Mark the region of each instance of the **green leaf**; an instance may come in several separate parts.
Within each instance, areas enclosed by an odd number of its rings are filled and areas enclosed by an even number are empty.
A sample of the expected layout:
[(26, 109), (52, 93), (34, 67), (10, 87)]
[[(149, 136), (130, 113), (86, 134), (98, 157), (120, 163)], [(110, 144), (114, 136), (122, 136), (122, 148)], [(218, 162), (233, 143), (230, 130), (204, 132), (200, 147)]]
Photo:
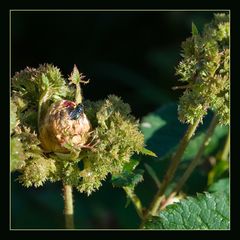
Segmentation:
[[(149, 114), (142, 119), (141, 126), (141, 131), (143, 132), (146, 146), (149, 150), (154, 152), (157, 156), (161, 156), (160, 160), (168, 157), (176, 148), (179, 142), (183, 136), (187, 128), (187, 124), (183, 124), (179, 122), (177, 114), (177, 107), (178, 107), (176, 103), (171, 103), (164, 106)], [(184, 155), (183, 159), (188, 160), (192, 159), (204, 137), (204, 134), (211, 121), (212, 114), (211, 112), (203, 119), (203, 125), (199, 126), (195, 135), (191, 141)], [(209, 154), (213, 152), (218, 148), (220, 140), (227, 134), (228, 128), (219, 126), (216, 129), (211, 139), (211, 141), (206, 148), (205, 153)]]
[[(145, 144), (147, 148), (157, 154), (159, 158), (150, 159), (149, 156), (142, 156), (142, 161), (150, 165), (156, 172), (160, 180), (162, 179), (169, 165), (170, 160), (173, 153), (176, 149), (187, 128), (187, 124), (183, 124), (178, 120), (177, 111), (177, 103), (170, 103), (160, 108), (144, 117), (141, 123), (141, 130), (144, 135)], [(196, 133), (191, 140), (184, 154), (177, 171), (175, 181), (182, 175), (190, 161), (194, 158), (205, 136), (205, 133), (211, 121), (213, 115), (211, 111), (203, 120), (203, 123), (197, 129)], [(188, 193), (193, 194), (197, 192), (201, 192), (206, 189), (207, 181), (207, 172), (202, 170), (200, 167), (197, 167), (186, 184), (184, 188)], [(206, 147), (202, 158), (209, 156), (213, 156), (217, 153), (224, 143), (224, 140), (228, 132), (228, 127), (217, 126), (213, 134), (209, 143)]]
[(149, 114), (142, 119), (141, 126), (141, 131), (143, 132), (146, 146), (149, 150), (154, 152), (157, 155), (163, 157), (177, 145), (183, 134), (186, 128), (186, 125), (179, 123), (177, 113), (177, 104), (171, 103), (164, 106)]
[(225, 172), (229, 170), (229, 162), (224, 160), (221, 160), (217, 162), (217, 163), (211, 170), (208, 174), (208, 185), (210, 185), (219, 179)]
[(145, 148), (144, 147), (141, 151), (142, 154), (151, 156), (156, 157), (158, 157), (154, 152), (148, 149)]
[[(227, 134), (228, 130), (228, 127), (218, 126), (217, 126), (208, 144), (205, 148), (205, 150), (203, 156), (207, 156), (213, 154), (215, 154), (217, 150), (221, 147), (221, 143), (224, 138)], [(209, 124), (209, 123), (208, 119), (204, 119), (206, 120), (205, 123), (199, 131), (197, 131), (197, 133), (191, 141), (186, 150), (183, 157), (183, 160), (191, 160), (195, 155), (199, 148), (200, 144), (202, 144), (202, 142), (205, 136), (205, 131)]]
[(140, 160), (139, 158), (133, 158), (133, 156), (127, 164), (126, 162), (123, 168), (124, 171), (132, 172), (137, 166), (139, 164)]
[(229, 193), (230, 188), (229, 183), (229, 178), (223, 178), (225, 179), (221, 179), (215, 183), (214, 183), (209, 187), (208, 191), (211, 192), (218, 192), (223, 191), (224, 193), (224, 191)]
[(164, 210), (160, 213), (158, 217), (154, 217), (147, 222), (144, 227), (146, 229), (230, 229), (229, 194), (221, 192), (210, 194), (211, 193), (199, 194), (195, 198), (191, 197), (174, 204), (170, 205)]
[(113, 175), (111, 181), (114, 187), (125, 187), (127, 186), (133, 188), (140, 182), (143, 181), (143, 174), (144, 170), (140, 169), (138, 169), (133, 172), (123, 171), (121, 174), (117, 175)]
[(192, 22), (192, 35), (195, 36), (199, 34), (198, 30), (195, 24)]

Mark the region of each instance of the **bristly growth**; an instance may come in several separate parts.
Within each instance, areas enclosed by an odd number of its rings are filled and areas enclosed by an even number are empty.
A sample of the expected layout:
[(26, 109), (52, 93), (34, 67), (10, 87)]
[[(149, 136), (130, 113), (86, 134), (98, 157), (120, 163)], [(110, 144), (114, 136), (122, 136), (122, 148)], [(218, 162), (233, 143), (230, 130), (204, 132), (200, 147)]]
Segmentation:
[(143, 149), (144, 141), (143, 135), (138, 131), (139, 125), (133, 116), (130, 115), (130, 106), (114, 95), (110, 95), (105, 101), (99, 101), (95, 103), (89, 101), (85, 103), (86, 105), (86, 114), (95, 126), (92, 136), (95, 141), (99, 141), (94, 148), (94, 151), (84, 150), (82, 154), (86, 156), (83, 159), (84, 169), (80, 174), (82, 178), (78, 189), (82, 192), (87, 191), (89, 194), (93, 190), (98, 188), (101, 184), (101, 180), (105, 179), (108, 173), (115, 174), (121, 172), (125, 163), (129, 162), (132, 155), (135, 152), (139, 153)]
[(194, 24), (193, 23), (192, 37), (188, 38), (182, 45), (183, 51), (182, 55), (183, 59), (179, 64), (176, 70), (176, 74), (180, 76), (180, 81), (187, 82), (186, 89), (182, 97), (181, 96), (178, 112), (180, 121), (193, 124), (197, 119), (202, 118), (206, 115), (208, 109), (215, 111), (219, 119), (219, 123), (222, 125), (229, 125), (229, 102), (230, 104), (229, 93), (230, 78), (229, 69), (230, 59), (229, 42), (230, 32), (229, 15), (221, 13), (222, 14), (215, 14), (213, 21), (205, 26), (202, 34), (199, 34)]
[(49, 106), (54, 102), (61, 99), (65, 98), (73, 100), (74, 98), (74, 90), (69, 87), (66, 81), (62, 76), (60, 70), (52, 65), (48, 64), (43, 64), (45, 65), (40, 65), (37, 69), (28, 67), (21, 71), (15, 74), (11, 81), (12, 95), (12, 101), (16, 104), (17, 108), (17, 115), (20, 120), (21, 124), (31, 128), (31, 130), (37, 131), (41, 120), (44, 116)]
[[(62, 76), (59, 69), (49, 64), (39, 65), (39, 68), (27, 68), (14, 76), (12, 80), (11, 113), (11, 170), (20, 172), (19, 180), (24, 186), (28, 187), (33, 186), (38, 187), (48, 180), (53, 182), (60, 180), (75, 187), (81, 192), (89, 194), (98, 189), (106, 178), (108, 174), (116, 174), (121, 172), (125, 163), (129, 162), (133, 153), (138, 153), (144, 150), (144, 141), (143, 136), (139, 129), (139, 123), (130, 113), (130, 106), (122, 101), (119, 97), (111, 95), (106, 99), (95, 102), (87, 101), (83, 102), (84, 106), (84, 111), (92, 126), (86, 146), (77, 148), (72, 146), (70, 142), (64, 142), (64, 148), (69, 149), (69, 153), (51, 152), (46, 151), (42, 146), (39, 137), (39, 129), (43, 126), (45, 118), (48, 114), (50, 107), (54, 103), (61, 100), (76, 101), (76, 97), (80, 92), (80, 82), (74, 82), (76, 86), (76, 90), (70, 85), (73, 81), (68, 82)], [(76, 79), (81, 79), (80, 73), (74, 66), (74, 71), (71, 76), (75, 76)], [(68, 127), (61, 132), (68, 131)], [(66, 113), (62, 118), (67, 117)]]

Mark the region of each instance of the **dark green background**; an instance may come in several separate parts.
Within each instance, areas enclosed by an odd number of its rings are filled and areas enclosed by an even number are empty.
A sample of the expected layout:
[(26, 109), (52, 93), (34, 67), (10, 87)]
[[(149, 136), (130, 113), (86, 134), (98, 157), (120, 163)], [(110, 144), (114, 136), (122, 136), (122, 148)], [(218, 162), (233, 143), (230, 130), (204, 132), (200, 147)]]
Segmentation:
[[(74, 64), (78, 66), (79, 70), (90, 79), (90, 84), (84, 86), (83, 92), (86, 99), (95, 100), (104, 98), (109, 94), (116, 94), (131, 105), (133, 114), (139, 118), (169, 102), (178, 100), (180, 92), (171, 90), (172, 86), (178, 85), (174, 70), (180, 59), (181, 42), (191, 35), (191, 22), (194, 22), (200, 31), (203, 25), (211, 20), (214, 12), (208, 11), (196, 11), (126, 12), (29, 12), (11, 12), (11, 67), (12, 75), (27, 66), (36, 67), (41, 63), (51, 63), (59, 67), (66, 78), (70, 74)], [(60, 183), (51, 184), (47, 183), (43, 187), (36, 189), (32, 188), (26, 189), (15, 181), (17, 174), (13, 174), (11, 183), (12, 187), (11, 204), (11, 221), (12, 228), (63, 228), (64, 224), (63, 211), (63, 202)], [(94, 193), (89, 197), (74, 191), (75, 207), (75, 220), (77, 228), (138, 228), (139, 221), (132, 205), (125, 208), (126, 199), (123, 190), (113, 188), (109, 182), (105, 182), (98, 192)], [(145, 181), (139, 187), (138, 193), (144, 198), (144, 206), (148, 203), (156, 189), (150, 177), (144, 174)]]

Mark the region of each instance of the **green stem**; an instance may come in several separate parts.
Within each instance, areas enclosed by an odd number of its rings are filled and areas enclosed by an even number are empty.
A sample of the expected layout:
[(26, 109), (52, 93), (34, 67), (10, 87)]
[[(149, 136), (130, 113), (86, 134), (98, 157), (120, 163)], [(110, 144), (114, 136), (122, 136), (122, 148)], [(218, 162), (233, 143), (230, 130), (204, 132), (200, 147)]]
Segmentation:
[[(174, 175), (182, 157), (187, 146), (192, 136), (193, 136), (200, 121), (200, 118), (190, 125), (189, 126), (178, 147), (176, 152), (173, 156), (171, 162), (171, 163), (165, 175), (160, 188), (154, 197), (153, 201), (151, 203), (143, 222), (145, 222), (148, 218), (148, 217), (152, 215), (156, 215), (159, 208), (161, 202), (164, 196), (163, 195), (169, 183), (172, 179)], [(143, 223), (140, 225), (142, 226), (145, 224)]]
[(68, 229), (74, 229), (74, 219), (73, 202), (72, 187), (71, 185), (67, 185), (63, 184), (64, 200), (64, 206), (65, 224), (65, 228)]
[(158, 188), (159, 190), (161, 185), (161, 184), (156, 173), (155, 172), (152, 167), (147, 164), (144, 164), (145, 167), (149, 174), (153, 179), (155, 183)]
[(42, 106), (44, 102), (46, 102), (49, 96), (48, 96), (49, 94), (47, 90), (43, 92), (39, 99), (38, 106), (38, 129), (39, 131), (40, 123), (42, 109)]
[(202, 143), (195, 157), (190, 164), (186, 170), (183, 175), (178, 182), (178, 183), (171, 194), (170, 195), (164, 202), (164, 205), (161, 206), (161, 209), (165, 208), (165, 207), (172, 198), (181, 190), (183, 186), (189, 178), (192, 173), (198, 164), (203, 154), (206, 147), (209, 143), (216, 127), (218, 123), (218, 119), (216, 115), (214, 115), (212, 120), (207, 130), (206, 134)]
[(139, 198), (138, 197), (131, 188), (127, 187), (123, 187), (123, 188), (127, 194), (128, 196), (131, 200), (135, 207), (137, 213), (141, 220), (142, 218), (143, 220), (143, 210), (141, 202)]

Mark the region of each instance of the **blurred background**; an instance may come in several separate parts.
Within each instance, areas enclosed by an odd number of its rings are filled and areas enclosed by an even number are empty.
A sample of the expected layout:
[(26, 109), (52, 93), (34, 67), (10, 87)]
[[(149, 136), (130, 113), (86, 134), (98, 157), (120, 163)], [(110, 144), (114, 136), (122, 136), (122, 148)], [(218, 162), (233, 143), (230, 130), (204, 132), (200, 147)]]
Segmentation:
[[(67, 11), (58, 12), (46, 11), (12, 11), (11, 16), (11, 75), (27, 66), (36, 67), (43, 63), (51, 63), (59, 67), (65, 77), (69, 76), (75, 63), (82, 73), (90, 80), (89, 84), (84, 86), (83, 93), (86, 99), (94, 100), (103, 99), (109, 94), (115, 94), (131, 105), (133, 114), (140, 119), (145, 115), (167, 103), (176, 101), (182, 92), (172, 90), (171, 87), (178, 85), (175, 73), (175, 68), (180, 60), (181, 42), (191, 35), (191, 25), (193, 21), (200, 31), (204, 24), (209, 22), (213, 16), (213, 11), (170, 11), (148, 12), (144, 11), (138, 12), (115, 12), (103, 11), (97, 12), (75, 11), (71, 12)], [(42, 187), (37, 189), (32, 188), (26, 189), (15, 181), (17, 174), (13, 174), (11, 184), (11, 227), (20, 229), (31, 228), (39, 229), (63, 228), (64, 224), (63, 210), (62, 187), (60, 183), (46, 184)], [(132, 204), (125, 208), (126, 198), (123, 190), (112, 187), (111, 183), (106, 180), (98, 192), (94, 193), (89, 197), (74, 191), (75, 221), (77, 228), (137, 228), (139, 223), (138, 217)], [(156, 189), (150, 178), (145, 176), (144, 187), (137, 186), (139, 194), (144, 196), (144, 204), (148, 204)]]

